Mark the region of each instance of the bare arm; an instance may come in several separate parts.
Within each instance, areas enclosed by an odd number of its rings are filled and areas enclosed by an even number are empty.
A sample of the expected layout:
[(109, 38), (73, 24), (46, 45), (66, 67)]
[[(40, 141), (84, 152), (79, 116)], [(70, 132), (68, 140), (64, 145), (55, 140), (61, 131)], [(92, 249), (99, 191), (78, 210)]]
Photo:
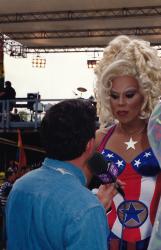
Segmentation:
[(116, 188), (118, 186), (115, 184), (118, 183), (121, 188), (124, 189), (125, 183), (119, 180), (118, 179), (116, 183), (114, 183), (113, 183), (101, 185), (100, 186), (97, 193), (97, 197), (98, 197), (100, 201), (103, 205), (105, 207), (106, 211), (111, 207), (112, 201), (114, 197), (118, 192)]

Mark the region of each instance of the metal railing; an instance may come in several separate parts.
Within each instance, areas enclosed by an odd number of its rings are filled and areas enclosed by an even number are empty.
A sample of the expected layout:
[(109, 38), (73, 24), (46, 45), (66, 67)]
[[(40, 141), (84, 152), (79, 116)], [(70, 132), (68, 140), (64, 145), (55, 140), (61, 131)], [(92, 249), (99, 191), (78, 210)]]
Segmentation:
[(36, 130), (40, 127), (41, 121), (47, 109), (52, 105), (62, 100), (63, 99), (33, 99), (21, 98), (17, 98), (13, 100), (0, 100), (0, 130), (3, 131), (13, 130), (19, 128), (30, 128)]

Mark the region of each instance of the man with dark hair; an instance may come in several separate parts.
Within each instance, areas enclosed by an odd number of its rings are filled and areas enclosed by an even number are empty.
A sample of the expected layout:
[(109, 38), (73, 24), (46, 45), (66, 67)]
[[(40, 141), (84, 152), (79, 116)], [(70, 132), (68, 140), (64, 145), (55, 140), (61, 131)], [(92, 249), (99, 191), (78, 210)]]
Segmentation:
[[(109, 233), (105, 211), (105, 209), (97, 197), (89, 190), (85, 186), (90, 180), (92, 174), (88, 166), (88, 161), (92, 156), (94, 152), (95, 136), (95, 128), (96, 114), (95, 109), (89, 101), (74, 99), (76, 100), (65, 100), (51, 107), (46, 113), (41, 125), (41, 136), (46, 152), (46, 157), (42, 165), (39, 169), (32, 171), (16, 181), (10, 194), (7, 204), (7, 211), (6, 215), (7, 223), (7, 249), (10, 250), (67, 250), (107, 250), (107, 238)], [(103, 198), (103, 193), (97, 196), (106, 200), (108, 204), (111, 200), (116, 193), (114, 184), (109, 184)]]

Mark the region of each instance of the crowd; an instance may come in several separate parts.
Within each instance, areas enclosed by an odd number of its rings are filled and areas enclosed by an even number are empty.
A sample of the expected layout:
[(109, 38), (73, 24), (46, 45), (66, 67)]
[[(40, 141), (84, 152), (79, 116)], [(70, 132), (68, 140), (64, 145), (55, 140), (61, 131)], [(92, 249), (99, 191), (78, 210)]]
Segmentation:
[(8, 166), (8, 167), (4, 174), (4, 178), (1, 184), (0, 185), (0, 249), (4, 249), (4, 248), (6, 244), (6, 240), (5, 221), (5, 209), (8, 197), (9, 194), (15, 181), (30, 171), (39, 167), (40, 165), (40, 163), (35, 163), (31, 165), (23, 166), (20, 168), (18, 168), (18, 165), (16, 161), (12, 160), (10, 160)]
[[(62, 101), (52, 106), (46, 113), (41, 123), (40, 135), (46, 155), (45, 159), (39, 168), (16, 178), (10, 168), (8, 179), (1, 187), (1, 191), (6, 188), (7, 199), (2, 199), (5, 209), (5, 220), (4, 229), (6, 237), (7, 250), (83, 250), (161, 250), (161, 235), (160, 231), (161, 215), (160, 195), (161, 191), (161, 159), (160, 155), (161, 123), (161, 106), (160, 102), (161, 90), (161, 61), (155, 49), (151, 47), (149, 42), (136, 38), (121, 35), (113, 39), (104, 50), (103, 56), (95, 70), (97, 79), (96, 88), (96, 98), (97, 108), (90, 100), (74, 99)], [(102, 158), (98, 158), (100, 154)]]

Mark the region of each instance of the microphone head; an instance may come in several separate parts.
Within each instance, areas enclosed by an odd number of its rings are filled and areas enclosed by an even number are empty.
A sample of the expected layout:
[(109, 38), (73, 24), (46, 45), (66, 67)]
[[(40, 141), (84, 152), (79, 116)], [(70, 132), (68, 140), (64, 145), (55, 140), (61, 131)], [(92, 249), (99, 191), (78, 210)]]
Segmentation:
[(110, 183), (115, 182), (118, 175), (118, 170), (117, 168), (112, 161), (110, 161), (106, 160), (104, 156), (100, 153), (99, 152), (95, 152), (93, 156), (89, 159), (88, 163), (89, 167), (93, 174), (97, 176), (102, 182), (103, 184), (108, 183)]
[(97, 152), (95, 152), (93, 156), (89, 159), (88, 163), (90, 168), (94, 174), (99, 174), (103, 173), (107, 171), (109, 167), (110, 161), (107, 161), (101, 153)]

